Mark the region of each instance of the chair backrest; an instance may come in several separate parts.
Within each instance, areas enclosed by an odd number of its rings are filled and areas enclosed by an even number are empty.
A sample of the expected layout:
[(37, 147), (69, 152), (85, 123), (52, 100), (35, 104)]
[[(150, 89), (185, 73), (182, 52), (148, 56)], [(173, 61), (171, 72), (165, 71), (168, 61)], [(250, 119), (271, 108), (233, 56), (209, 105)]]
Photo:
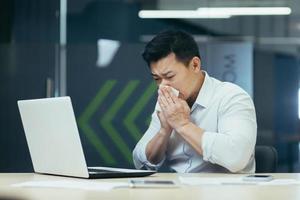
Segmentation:
[(275, 148), (271, 146), (267, 146), (259, 145), (255, 147), (255, 153), (256, 169), (256, 173), (272, 173), (276, 172), (278, 156), (277, 157), (277, 152)]

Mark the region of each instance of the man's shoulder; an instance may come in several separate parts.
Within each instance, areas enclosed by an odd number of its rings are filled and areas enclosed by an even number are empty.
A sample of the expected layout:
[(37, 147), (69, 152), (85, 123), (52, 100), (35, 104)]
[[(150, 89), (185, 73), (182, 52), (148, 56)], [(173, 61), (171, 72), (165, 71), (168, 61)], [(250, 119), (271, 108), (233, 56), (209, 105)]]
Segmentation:
[(231, 82), (223, 82), (216, 79), (213, 79), (215, 86), (217, 94), (218, 93), (230, 95), (228, 94), (248, 94), (245, 90), (236, 84)]

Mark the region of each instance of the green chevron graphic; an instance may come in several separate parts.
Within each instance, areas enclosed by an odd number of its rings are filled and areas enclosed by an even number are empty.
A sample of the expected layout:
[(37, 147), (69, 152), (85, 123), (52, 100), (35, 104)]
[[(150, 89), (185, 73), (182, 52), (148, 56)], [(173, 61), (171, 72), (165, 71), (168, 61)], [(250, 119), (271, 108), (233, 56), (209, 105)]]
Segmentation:
[(87, 107), (79, 118), (78, 122), (79, 126), (87, 138), (89, 142), (93, 145), (96, 150), (100, 155), (105, 162), (106, 163), (112, 165), (116, 164), (116, 160), (113, 157), (107, 150), (107, 149), (101, 140), (90, 126), (89, 121), (94, 113), (98, 110), (97, 109), (102, 103), (113, 87), (116, 83), (116, 81), (114, 80), (109, 80), (105, 82), (105, 83), (91, 102)]
[(134, 122), (134, 121), (139, 115), (143, 109), (149, 101), (153, 94), (155, 93), (156, 89), (156, 85), (153, 81), (148, 87), (144, 93), (139, 99), (137, 102), (125, 118), (123, 122), (123, 123), (128, 130), (130, 134), (136, 142), (137, 141), (141, 138), (142, 135), (141, 132), (138, 128)]
[(106, 113), (103, 115), (104, 117), (100, 119), (100, 124), (104, 129), (124, 157), (128, 162), (128, 163), (132, 163), (131, 151), (122, 138), (112, 123), (112, 120), (120, 109), (124, 103), (125, 103), (139, 83), (139, 81), (135, 80), (129, 82), (125, 88), (121, 93), (116, 99)]

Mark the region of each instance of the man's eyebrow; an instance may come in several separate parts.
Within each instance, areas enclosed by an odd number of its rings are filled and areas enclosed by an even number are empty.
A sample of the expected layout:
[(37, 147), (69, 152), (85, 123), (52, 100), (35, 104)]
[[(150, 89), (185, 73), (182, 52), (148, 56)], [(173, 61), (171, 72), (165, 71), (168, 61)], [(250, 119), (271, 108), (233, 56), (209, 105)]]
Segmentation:
[[(171, 73), (172, 73), (172, 71), (168, 71), (164, 73), (162, 73), (162, 76), (166, 76)], [(151, 75), (154, 76), (160, 76), (158, 75), (151, 72)]]
[(151, 73), (152, 76), (159, 76), (157, 74)]
[(171, 73), (172, 73), (172, 71), (168, 71), (164, 73), (163, 72), (162, 76), (166, 76)]

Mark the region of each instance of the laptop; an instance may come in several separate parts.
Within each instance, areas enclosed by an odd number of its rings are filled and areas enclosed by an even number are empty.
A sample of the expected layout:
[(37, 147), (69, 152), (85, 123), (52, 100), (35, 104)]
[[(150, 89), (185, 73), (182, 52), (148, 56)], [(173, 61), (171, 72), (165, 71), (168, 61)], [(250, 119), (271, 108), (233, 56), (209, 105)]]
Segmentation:
[(156, 171), (118, 168), (104, 167), (87, 167), (75, 117), (70, 97), (56, 97), (54, 98), (50, 98), (26, 100), (19, 100), (18, 105), (25, 134), (29, 149), (30, 155), (32, 160), (34, 171), (38, 173), (67, 176), (85, 178), (111, 178), (134, 177), (141, 177), (153, 174)]

